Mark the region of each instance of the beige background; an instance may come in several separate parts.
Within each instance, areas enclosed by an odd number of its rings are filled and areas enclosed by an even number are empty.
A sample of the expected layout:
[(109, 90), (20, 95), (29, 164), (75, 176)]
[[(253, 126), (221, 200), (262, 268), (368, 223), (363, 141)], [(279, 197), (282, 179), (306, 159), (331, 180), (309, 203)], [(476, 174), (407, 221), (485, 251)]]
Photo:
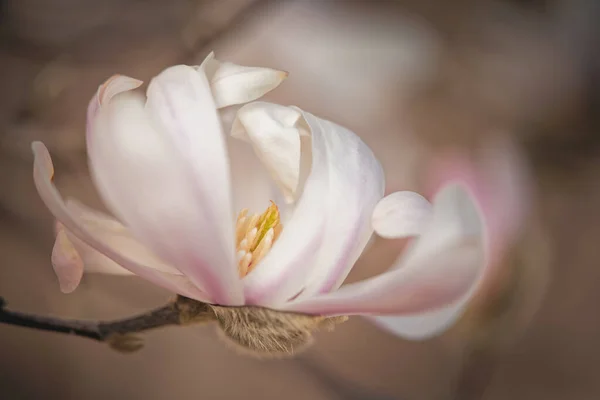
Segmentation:
[[(291, 77), (268, 99), (303, 108), (351, 127), (371, 146), (386, 170), (388, 191), (419, 188), (421, 172), (438, 150), (450, 144), (469, 149), (501, 129), (523, 148), (531, 165), (537, 197), (522, 238), (506, 264), (504, 277), (513, 277), (513, 290), (502, 302), (481, 302), (498, 306), (473, 310), (459, 326), (442, 337), (420, 343), (402, 341), (355, 317), (331, 333), (318, 333), (315, 346), (295, 360), (264, 361), (238, 356), (219, 341), (212, 327), (161, 330), (146, 335), (146, 348), (133, 355), (120, 355), (99, 344), (76, 338), (0, 326), (0, 399), (232, 399), (236, 398), (279, 399), (594, 399), (600, 397), (600, 319), (598, 309), (600, 214), (600, 162), (597, 151), (597, 128), (584, 69), (598, 65), (584, 29), (586, 0), (567, 7), (562, 2), (526, 3), (521, 10), (511, 8), (514, 2), (404, 2), (211, 0), (142, 1), (10, 0), (3, 2), (0, 77), (0, 294), (17, 310), (68, 317), (105, 319), (127, 316), (164, 303), (171, 295), (135, 278), (88, 276), (74, 294), (61, 295), (49, 261), (52, 242), (51, 217), (36, 195), (31, 178), (30, 141), (41, 138), (48, 146), (56, 163), (56, 182), (65, 195), (75, 196), (92, 206), (101, 207), (89, 179), (85, 161), (84, 108), (99, 83), (116, 72), (146, 80), (170, 64), (198, 62), (213, 48), (221, 59), (288, 70)], [(399, 244), (378, 240), (360, 260), (351, 280), (383, 270), (399, 252)], [(467, 358), (475, 343), (480, 351)]]

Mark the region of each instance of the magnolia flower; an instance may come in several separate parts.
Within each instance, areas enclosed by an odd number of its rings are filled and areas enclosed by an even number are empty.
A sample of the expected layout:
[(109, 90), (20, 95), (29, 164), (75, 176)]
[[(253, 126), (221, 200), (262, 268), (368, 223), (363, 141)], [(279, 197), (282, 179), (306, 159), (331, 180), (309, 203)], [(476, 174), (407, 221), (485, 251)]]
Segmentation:
[[(64, 201), (52, 182), (53, 166), (45, 145), (34, 142), (34, 180), (41, 197), (57, 219), (57, 236), (51, 260), (64, 293), (76, 289), (84, 271), (138, 275), (170, 291), (211, 305), (255, 307), (286, 313), (327, 317), (361, 315), (374, 319), (400, 335), (418, 338), (428, 337), (446, 328), (458, 315), (477, 286), (485, 261), (486, 243), (481, 215), (467, 188), (457, 183), (447, 184), (430, 203), (414, 192), (396, 192), (384, 198), (384, 178), (381, 166), (369, 148), (352, 131), (300, 109), (263, 102), (248, 103), (238, 110), (229, 137), (225, 137), (218, 109), (255, 100), (281, 83), (286, 73), (219, 62), (211, 56), (198, 68), (181, 65), (166, 69), (149, 83), (146, 96), (135, 91), (143, 82), (119, 75), (102, 84), (88, 108), (87, 145), (91, 173), (100, 195), (115, 217), (90, 209), (71, 199)], [(342, 285), (375, 230), (382, 238), (419, 237), (387, 272), (357, 283)], [(261, 168), (252, 167), (241, 157), (240, 147), (261, 163)], [(248, 199), (254, 209), (242, 208), (235, 217), (233, 207)], [(263, 209), (255, 207), (257, 198)]]

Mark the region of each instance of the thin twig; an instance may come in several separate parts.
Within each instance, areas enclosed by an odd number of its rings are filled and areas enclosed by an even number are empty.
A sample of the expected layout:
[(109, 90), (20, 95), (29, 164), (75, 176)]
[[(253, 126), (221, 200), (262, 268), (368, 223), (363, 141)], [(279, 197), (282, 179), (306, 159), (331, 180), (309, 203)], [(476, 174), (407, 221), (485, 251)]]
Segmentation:
[(141, 348), (142, 344), (140, 339), (134, 338), (133, 334), (157, 328), (174, 325), (183, 325), (214, 320), (214, 315), (211, 308), (206, 304), (180, 296), (175, 301), (144, 314), (124, 319), (112, 321), (94, 321), (66, 319), (42, 316), (7, 310), (4, 300), (0, 297), (0, 323), (39, 330), (73, 335), (108, 343), (116, 349), (124, 351), (132, 351)]

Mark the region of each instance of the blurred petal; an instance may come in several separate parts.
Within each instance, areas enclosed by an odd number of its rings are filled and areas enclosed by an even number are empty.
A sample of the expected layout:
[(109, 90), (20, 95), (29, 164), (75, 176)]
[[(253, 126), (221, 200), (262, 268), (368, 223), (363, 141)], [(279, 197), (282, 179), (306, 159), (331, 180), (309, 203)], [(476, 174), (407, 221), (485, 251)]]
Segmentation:
[[(439, 193), (434, 202), (431, 222), (421, 236), (399, 261), (403, 265), (393, 267), (390, 271), (364, 281), (344, 286), (335, 292), (305, 300), (294, 301), (285, 306), (285, 310), (325, 315), (348, 315), (357, 314), (380, 315), (406, 315), (413, 317), (421, 313), (430, 313), (465, 301), (474, 293), (486, 263), (483, 223), (478, 210), (470, 196), (462, 186), (452, 184), (446, 187)], [(425, 334), (445, 325), (463, 310), (458, 306), (451, 315), (444, 313), (438, 314), (439, 319), (432, 318), (427, 324), (422, 324), (423, 332), (411, 331), (413, 335)]]
[(185, 66), (176, 66), (165, 70), (149, 84), (147, 105), (142, 97), (131, 93), (125, 93), (115, 97), (101, 108), (95, 117), (87, 142), (92, 174), (102, 197), (113, 212), (130, 228), (134, 235), (166, 262), (176, 267), (198, 287), (207, 292), (216, 303), (232, 305), (243, 303), (240, 283), (234, 263), (233, 234), (229, 169), (219, 120), (205, 75)]
[(373, 226), (378, 235), (385, 238), (399, 238), (417, 235), (421, 233), (428, 223), (431, 216), (432, 208), (430, 203), (423, 197), (415, 192), (405, 191), (393, 193), (387, 196), (380, 201), (375, 208), (372, 219)]
[[(302, 111), (272, 104), (258, 103), (247, 106), (248, 114), (241, 113), (240, 124), (254, 145), (263, 151), (260, 159), (268, 159), (268, 163), (280, 165), (282, 169), (292, 170), (299, 160), (298, 149), (288, 141), (289, 146), (270, 147), (281, 136), (299, 139), (301, 148), (311, 145), (312, 165), (301, 195), (290, 219), (270, 252), (245, 279), (247, 299), (253, 304), (272, 305), (284, 302), (304, 289), (305, 292), (327, 292), (342, 282), (372, 234), (370, 219), (374, 207), (383, 194), (383, 174), (379, 164), (368, 147), (355, 135), (346, 129)], [(301, 134), (301, 130), (312, 132), (310, 137)]]
[(481, 291), (486, 292), (498, 283), (498, 275), (503, 273), (500, 267), (508, 249), (514, 244), (526, 218), (531, 202), (533, 184), (529, 175), (529, 170), (524, 157), (508, 137), (496, 135), (494, 140), (490, 140), (474, 155), (456, 151), (439, 154), (430, 172), (430, 187), (432, 192), (450, 181), (461, 181), (477, 199), (485, 219), (489, 244), (489, 264)]
[(209, 80), (217, 109), (237, 104), (241, 104), (256, 100), (277, 87), (287, 76), (289, 73), (268, 68), (240, 66), (229, 62), (220, 62), (214, 58), (214, 53), (211, 52), (202, 63), (198, 70), (204, 70)]
[[(45, 146), (40, 142), (33, 142), (32, 147), (35, 156), (34, 165), (34, 182), (42, 200), (58, 220), (69, 233), (69, 239), (72, 243), (71, 237), (75, 237), (108, 257), (116, 263), (159, 286), (180, 294), (202, 301), (206, 301), (206, 296), (191, 283), (186, 277), (163, 272), (140, 263), (134, 258), (115, 249), (101, 237), (96, 236), (87, 228), (85, 223), (66, 206), (58, 191), (52, 183), (53, 169), (51, 158)], [(61, 235), (62, 244), (69, 244), (62, 241), (65, 236)], [(57, 254), (55, 260), (59, 259), (62, 255)], [(67, 265), (63, 263), (59, 268)], [(68, 247), (67, 251), (72, 250)]]

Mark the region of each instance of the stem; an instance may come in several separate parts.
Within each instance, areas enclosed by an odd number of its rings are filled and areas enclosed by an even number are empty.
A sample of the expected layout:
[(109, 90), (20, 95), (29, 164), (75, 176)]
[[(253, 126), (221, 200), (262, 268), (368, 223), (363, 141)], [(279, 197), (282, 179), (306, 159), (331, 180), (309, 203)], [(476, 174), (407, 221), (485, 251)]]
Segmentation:
[(6, 324), (29, 328), (33, 329), (60, 333), (71, 334), (101, 341), (103, 340), (99, 330), (98, 323), (90, 321), (64, 320), (48, 317), (39, 316), (10, 311), (3, 309), (0, 312), (0, 322)]
[(98, 330), (103, 339), (113, 334), (119, 334), (136, 333), (165, 326), (174, 325), (181, 325), (180, 314), (177, 305), (173, 302), (144, 314), (116, 321), (102, 322), (98, 323)]
[(45, 331), (74, 335), (102, 342), (109, 342), (114, 348), (124, 351), (132, 351), (141, 348), (141, 341), (137, 339), (132, 341), (132, 334), (171, 325), (185, 325), (214, 320), (214, 315), (209, 305), (180, 296), (176, 300), (166, 305), (141, 315), (114, 321), (93, 321), (64, 319), (41, 316), (6, 310), (4, 301), (0, 296), (0, 323)]

